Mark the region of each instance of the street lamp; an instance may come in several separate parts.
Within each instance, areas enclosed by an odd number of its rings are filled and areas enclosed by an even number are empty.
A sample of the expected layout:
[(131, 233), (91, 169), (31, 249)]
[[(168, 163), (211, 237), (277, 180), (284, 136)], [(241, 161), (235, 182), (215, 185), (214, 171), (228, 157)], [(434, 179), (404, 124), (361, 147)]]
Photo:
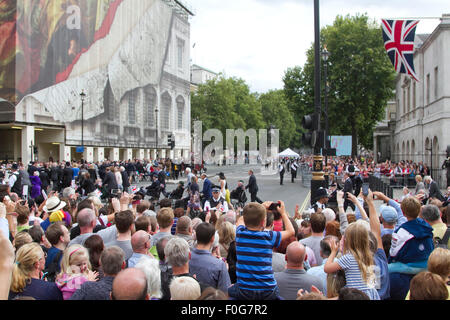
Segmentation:
[(156, 147), (155, 155), (155, 159), (159, 158), (158, 157), (158, 138), (159, 133), (158, 132), (159, 128), (158, 123), (158, 114), (159, 110), (157, 106), (155, 109), (155, 115), (156, 131), (156, 136), (155, 149)]
[(325, 143), (324, 147), (325, 155), (325, 170), (326, 170), (328, 163), (327, 164), (328, 158), (328, 153), (330, 146), (328, 142), (329, 140), (329, 127), (328, 106), (328, 94), (330, 89), (329, 87), (327, 70), (328, 72), (328, 60), (331, 54), (330, 53), (327, 49), (326, 44), (321, 54), (324, 61), (325, 62), (324, 67), (325, 89), (325, 101), (324, 105), (325, 125)]
[(80, 97), (82, 102), (81, 109), (81, 128), (82, 132), (81, 137), (81, 146), (84, 153), (84, 103), (86, 96), (85, 92), (84, 94), (84, 88), (80, 94)]

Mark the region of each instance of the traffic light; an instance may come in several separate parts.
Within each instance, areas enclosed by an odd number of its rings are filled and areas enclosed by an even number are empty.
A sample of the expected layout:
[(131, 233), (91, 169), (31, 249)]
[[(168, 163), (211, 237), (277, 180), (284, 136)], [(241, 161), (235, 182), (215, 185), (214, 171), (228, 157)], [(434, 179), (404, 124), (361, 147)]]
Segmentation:
[(169, 135), (168, 138), (168, 145), (171, 149), (172, 151), (175, 147), (175, 137), (172, 136), (174, 135)]
[(308, 132), (303, 133), (302, 136), (302, 143), (306, 146), (313, 147), (311, 148), (316, 148), (317, 146), (319, 135), (318, 129), (319, 127), (319, 121), (317, 113), (307, 115), (303, 117), (302, 121), (302, 125), (304, 129), (308, 130)]

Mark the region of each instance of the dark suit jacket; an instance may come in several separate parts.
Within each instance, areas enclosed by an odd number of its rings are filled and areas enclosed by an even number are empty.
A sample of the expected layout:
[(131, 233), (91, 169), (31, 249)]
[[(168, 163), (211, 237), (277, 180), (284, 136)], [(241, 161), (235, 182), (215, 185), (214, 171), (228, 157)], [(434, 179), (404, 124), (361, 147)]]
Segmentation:
[(353, 183), (351, 179), (352, 178), (349, 178), (345, 181), (344, 186), (344, 193), (347, 192), (349, 192), (353, 194)]
[(429, 187), (429, 197), (436, 198), (443, 202), (445, 199), (441, 193), (439, 188), (436, 182), (434, 181), (432, 181)]
[(254, 193), (258, 192), (258, 187), (256, 181), (256, 177), (252, 174), (249, 179), (249, 182), (247, 186), (246, 185), (246, 189), (248, 189), (250, 193)]
[(115, 174), (112, 172), (110, 171), (106, 173), (105, 178), (103, 182), (103, 185), (107, 188), (108, 192), (111, 192), (112, 189), (118, 189), (117, 180), (116, 182)]
[(67, 167), (63, 169), (62, 184), (62, 188), (71, 187), (73, 178), (73, 171), (71, 167)]
[(210, 180), (206, 178), (205, 180), (204, 180), (202, 193), (204, 194), (205, 198), (209, 199), (210, 198), (212, 197), (212, 184)]
[(130, 187), (129, 177), (127, 172), (126, 171), (122, 171), (124, 172), (121, 172), (122, 180), (122, 185), (124, 189), (126, 189)]

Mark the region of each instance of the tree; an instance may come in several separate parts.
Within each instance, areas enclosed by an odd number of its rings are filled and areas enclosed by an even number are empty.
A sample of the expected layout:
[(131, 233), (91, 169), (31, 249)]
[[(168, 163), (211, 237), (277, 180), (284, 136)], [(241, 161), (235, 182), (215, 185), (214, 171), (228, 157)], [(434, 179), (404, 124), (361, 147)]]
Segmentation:
[[(357, 155), (357, 145), (360, 144), (367, 148), (373, 148), (373, 130), (377, 122), (382, 119), (388, 100), (393, 96), (395, 73), (385, 51), (380, 27), (376, 22), (370, 22), (366, 15), (358, 15), (351, 17), (347, 15), (346, 17), (338, 16), (332, 26), (327, 26), (321, 30), (321, 48), (325, 43), (331, 55), (329, 59), (328, 80), (330, 86), (328, 111), (329, 119), (330, 135), (349, 135), (353, 136), (352, 155)], [(314, 45), (307, 51), (307, 61), (302, 69), (298, 67), (286, 71), (284, 79), (284, 90), (288, 98), (290, 107), (293, 112), (306, 114), (314, 111)], [(322, 75), (322, 98), (324, 93), (325, 83)]]
[(226, 78), (221, 76), (217, 79), (211, 80), (206, 83), (199, 86), (197, 91), (191, 94), (191, 115), (192, 121), (203, 121), (203, 131), (210, 129), (217, 129), (221, 131), (224, 137), (226, 137), (226, 129), (242, 129), (245, 131), (251, 128), (258, 130), (266, 127), (265, 123), (262, 116), (261, 105), (258, 100), (258, 95), (250, 92), (249, 86), (242, 79), (232, 78)]
[(261, 104), (263, 117), (268, 129), (272, 124), (275, 128), (280, 130), (280, 148), (284, 149), (292, 146), (291, 143), (295, 136), (296, 124), (287, 104), (287, 100), (283, 91), (284, 90), (272, 90), (259, 96), (259, 101)]

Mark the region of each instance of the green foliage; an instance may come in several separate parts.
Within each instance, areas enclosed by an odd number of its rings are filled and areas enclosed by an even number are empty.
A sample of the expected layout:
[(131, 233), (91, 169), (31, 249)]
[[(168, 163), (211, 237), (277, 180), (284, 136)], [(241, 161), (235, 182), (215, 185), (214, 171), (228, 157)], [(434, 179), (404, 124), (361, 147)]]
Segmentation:
[(242, 129), (245, 131), (249, 129), (268, 129), (273, 124), (276, 128), (280, 129), (280, 143), (288, 147), (295, 127), (294, 121), (287, 107), (284, 95), (282, 91), (273, 91), (260, 96), (255, 93), (251, 93), (249, 87), (244, 80), (235, 78), (225, 78), (222, 76), (217, 79), (209, 81), (205, 84), (199, 86), (197, 91), (191, 94), (191, 99), (192, 121), (203, 121), (203, 130), (214, 129), (220, 130), (225, 138), (227, 129)]
[[(385, 51), (380, 26), (374, 22), (370, 22), (366, 15), (357, 15), (353, 17), (337, 16), (333, 25), (323, 28), (321, 32), (321, 48), (325, 43), (331, 55), (328, 62), (328, 80), (330, 87), (328, 108), (330, 135), (353, 135), (352, 153), (357, 154), (357, 143), (371, 149), (373, 141), (373, 130), (377, 122), (382, 119), (388, 100), (393, 96), (395, 73)], [(290, 110), (298, 117), (313, 112), (314, 108), (314, 46), (307, 51), (307, 61), (303, 68), (297, 67), (287, 70), (283, 79), (285, 92)], [(325, 80), (322, 73), (322, 106), (324, 99)]]

